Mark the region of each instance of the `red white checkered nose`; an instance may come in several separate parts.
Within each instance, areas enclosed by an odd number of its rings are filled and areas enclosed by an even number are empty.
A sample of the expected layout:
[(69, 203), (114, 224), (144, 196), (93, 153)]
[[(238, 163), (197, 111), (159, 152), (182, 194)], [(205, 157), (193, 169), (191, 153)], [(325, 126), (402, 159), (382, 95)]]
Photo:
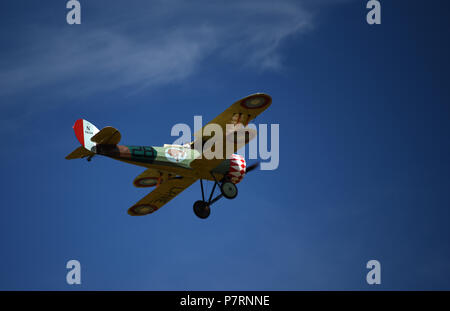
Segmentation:
[(246, 164), (245, 160), (242, 156), (235, 154), (233, 154), (230, 159), (230, 166), (228, 174), (227, 174), (230, 179), (230, 181), (234, 183), (235, 184), (239, 183), (243, 178), (245, 174), (246, 170)]

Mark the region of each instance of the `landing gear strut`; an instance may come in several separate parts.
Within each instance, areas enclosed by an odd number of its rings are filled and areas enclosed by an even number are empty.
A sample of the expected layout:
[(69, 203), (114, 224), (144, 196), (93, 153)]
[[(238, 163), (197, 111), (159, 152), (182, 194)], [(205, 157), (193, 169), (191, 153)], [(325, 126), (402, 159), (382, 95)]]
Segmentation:
[[(196, 201), (194, 204), (193, 208), (195, 215), (202, 219), (206, 219), (210, 214), (210, 206), (221, 198), (224, 197), (228, 199), (233, 199), (237, 196), (238, 192), (236, 185), (227, 179), (225, 178), (219, 183), (213, 173), (211, 173), (215, 181), (214, 185), (210, 194), (208, 201), (205, 200), (204, 190), (203, 185), (203, 181), (204, 180), (200, 179), (201, 190), (202, 194), (202, 200)], [(217, 185), (219, 185), (221, 193), (213, 199), (214, 192)]]

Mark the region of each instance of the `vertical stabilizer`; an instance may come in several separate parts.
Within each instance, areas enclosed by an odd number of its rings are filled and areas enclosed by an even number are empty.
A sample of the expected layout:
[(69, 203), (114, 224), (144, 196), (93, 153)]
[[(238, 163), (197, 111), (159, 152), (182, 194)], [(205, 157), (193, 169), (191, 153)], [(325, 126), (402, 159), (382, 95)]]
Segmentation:
[(89, 151), (93, 150), (91, 149), (97, 144), (93, 142), (92, 143), (91, 139), (94, 135), (98, 133), (99, 131), (96, 126), (89, 122), (89, 121), (81, 119), (78, 119), (75, 123), (73, 127), (76, 136), (81, 145)]

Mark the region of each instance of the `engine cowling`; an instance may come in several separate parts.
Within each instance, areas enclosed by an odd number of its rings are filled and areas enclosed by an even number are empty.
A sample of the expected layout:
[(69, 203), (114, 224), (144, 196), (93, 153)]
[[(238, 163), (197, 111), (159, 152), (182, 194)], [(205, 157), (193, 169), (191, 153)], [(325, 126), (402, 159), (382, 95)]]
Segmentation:
[(241, 156), (236, 154), (233, 154), (230, 159), (230, 164), (228, 172), (226, 175), (230, 180), (232, 182), (235, 184), (239, 183), (243, 178), (245, 174), (246, 170), (246, 163), (245, 159)]

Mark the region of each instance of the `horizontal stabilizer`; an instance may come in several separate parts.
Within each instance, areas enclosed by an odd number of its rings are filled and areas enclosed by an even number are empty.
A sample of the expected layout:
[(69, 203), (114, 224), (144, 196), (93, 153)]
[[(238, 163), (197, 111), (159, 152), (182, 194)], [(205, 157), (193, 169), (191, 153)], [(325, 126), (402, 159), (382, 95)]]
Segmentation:
[(83, 158), (88, 156), (92, 156), (95, 154), (82, 146), (80, 146), (65, 157), (67, 160), (74, 159)]
[(116, 145), (120, 142), (121, 138), (121, 136), (120, 132), (116, 129), (112, 127), (108, 126), (99, 131), (98, 133), (91, 138), (91, 141), (98, 144), (109, 145)]

